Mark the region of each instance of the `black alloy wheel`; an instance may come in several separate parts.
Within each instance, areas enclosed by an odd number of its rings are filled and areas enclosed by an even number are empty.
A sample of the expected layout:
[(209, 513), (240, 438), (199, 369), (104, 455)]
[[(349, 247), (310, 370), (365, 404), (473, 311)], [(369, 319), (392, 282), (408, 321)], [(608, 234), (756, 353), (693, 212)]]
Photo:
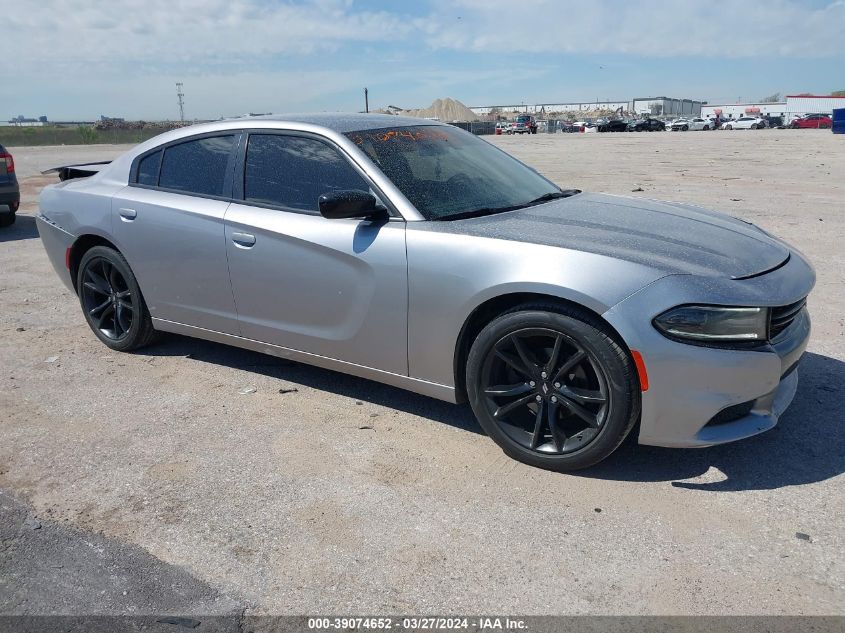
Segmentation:
[(134, 275), (122, 255), (109, 247), (95, 246), (85, 253), (79, 265), (77, 276), (77, 290), (85, 318), (95, 335), (110, 348), (120, 351), (129, 351), (147, 345), (155, 335), (150, 316)]
[(609, 404), (607, 381), (601, 368), (578, 343), (561, 332), (545, 328), (528, 328), (510, 333), (499, 340), (487, 358), (482, 371), (483, 392), (488, 410), (503, 432), (523, 447), (543, 453), (562, 454), (584, 447), (595, 438), (606, 418)]
[(568, 471), (593, 465), (613, 452), (624, 439), (639, 416), (640, 396), (635, 369), (627, 351), (600, 320), (574, 306), (526, 306), (500, 316), (483, 329), (472, 346), (467, 361), (466, 385), (470, 403), (481, 426), (506, 453), (523, 462), (551, 470)]
[(126, 281), (118, 269), (107, 258), (96, 257), (89, 260), (82, 273), (81, 301), (84, 309), (102, 335), (113, 341), (121, 341), (128, 336), (134, 320), (133, 296)]

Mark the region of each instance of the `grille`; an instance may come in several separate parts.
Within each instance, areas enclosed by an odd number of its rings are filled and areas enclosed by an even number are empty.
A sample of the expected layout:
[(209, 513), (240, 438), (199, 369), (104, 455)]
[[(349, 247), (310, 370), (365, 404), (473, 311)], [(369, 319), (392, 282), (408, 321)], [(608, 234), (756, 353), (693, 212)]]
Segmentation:
[(789, 305), (772, 308), (771, 311), (769, 333), (769, 338), (773, 339), (790, 326), (806, 305), (806, 297), (801, 300)]

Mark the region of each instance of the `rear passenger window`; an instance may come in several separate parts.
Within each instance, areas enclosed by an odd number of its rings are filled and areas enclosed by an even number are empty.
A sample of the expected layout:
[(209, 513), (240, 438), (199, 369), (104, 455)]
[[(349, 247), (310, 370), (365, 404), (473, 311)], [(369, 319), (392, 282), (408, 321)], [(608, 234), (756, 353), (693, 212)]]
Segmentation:
[(226, 173), (234, 143), (234, 135), (228, 135), (194, 140), (167, 147), (164, 151), (159, 180), (159, 187), (203, 195), (223, 196)]
[(147, 156), (141, 160), (138, 166), (137, 179), (137, 184), (154, 186), (157, 185), (160, 164), (162, 153), (161, 149)]
[(369, 192), (369, 185), (336, 149), (323, 142), (309, 138), (280, 135), (254, 134), (249, 137), (246, 158), (244, 181), (244, 197), (247, 202), (276, 206), (318, 214), (318, 196), (332, 191), (355, 189)]

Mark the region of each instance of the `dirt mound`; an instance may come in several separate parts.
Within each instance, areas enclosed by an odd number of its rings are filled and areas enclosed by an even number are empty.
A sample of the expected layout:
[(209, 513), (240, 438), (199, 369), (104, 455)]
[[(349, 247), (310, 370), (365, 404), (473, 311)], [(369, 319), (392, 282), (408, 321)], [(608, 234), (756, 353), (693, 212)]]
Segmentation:
[(471, 110), (461, 102), (450, 98), (436, 99), (430, 107), (421, 109), (402, 110), (399, 114), (414, 117), (436, 119), (447, 122), (460, 121), (478, 121), (479, 117)]

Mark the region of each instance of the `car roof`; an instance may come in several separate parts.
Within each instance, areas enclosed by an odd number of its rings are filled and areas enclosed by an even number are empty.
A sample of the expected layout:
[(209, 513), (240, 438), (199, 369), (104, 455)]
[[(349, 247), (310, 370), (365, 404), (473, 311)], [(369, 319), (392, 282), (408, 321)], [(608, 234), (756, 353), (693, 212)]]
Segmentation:
[(250, 121), (266, 121), (284, 123), (296, 123), (309, 124), (326, 128), (342, 134), (347, 132), (395, 127), (427, 125), (447, 125), (440, 122), (429, 119), (373, 113), (297, 113), (293, 114), (267, 115), (252, 117), (245, 117), (236, 121), (246, 123)]

